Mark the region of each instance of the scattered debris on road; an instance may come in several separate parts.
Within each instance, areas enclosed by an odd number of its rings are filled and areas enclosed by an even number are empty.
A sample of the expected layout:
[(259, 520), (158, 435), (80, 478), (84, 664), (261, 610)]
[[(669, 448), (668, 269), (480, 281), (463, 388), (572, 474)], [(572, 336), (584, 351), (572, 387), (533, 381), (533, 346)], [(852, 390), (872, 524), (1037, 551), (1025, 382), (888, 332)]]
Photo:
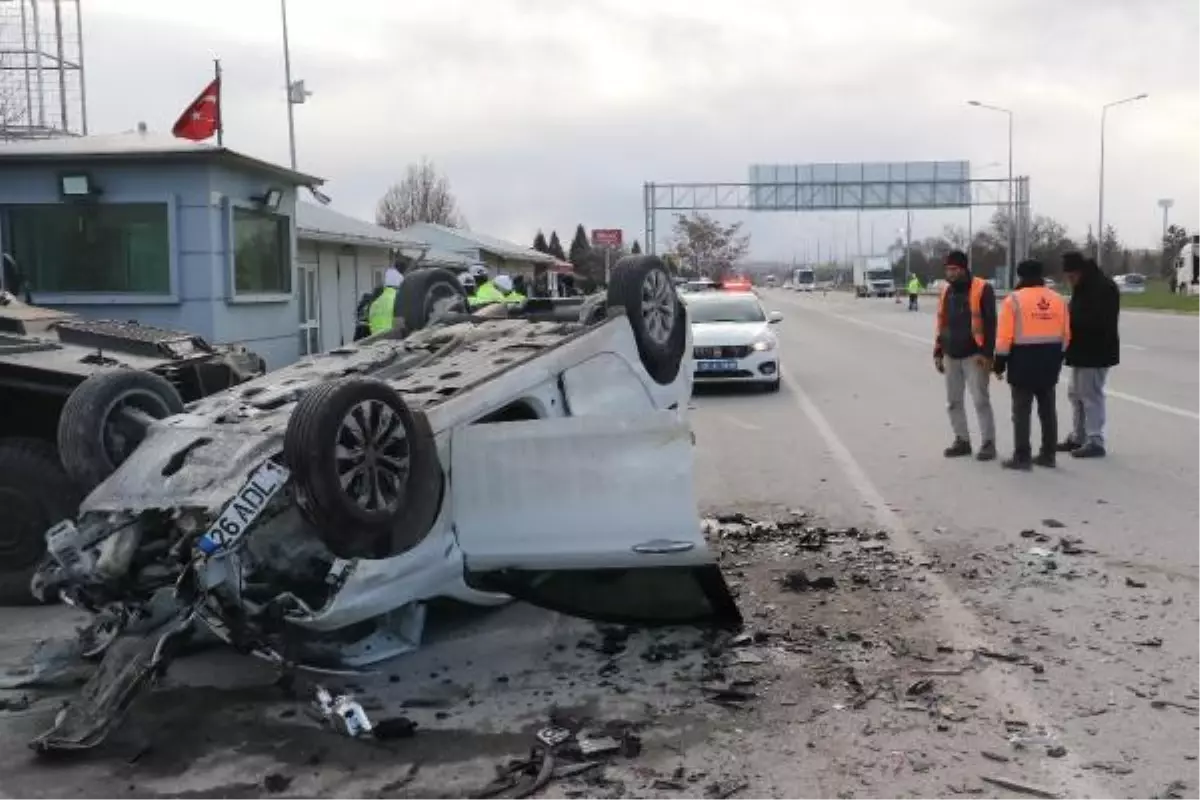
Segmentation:
[(981, 775), (980, 779), (990, 784), (1015, 792), (1035, 797), (1054, 800), (1059, 796), (1052, 791), (1027, 783), (1004, 777)]

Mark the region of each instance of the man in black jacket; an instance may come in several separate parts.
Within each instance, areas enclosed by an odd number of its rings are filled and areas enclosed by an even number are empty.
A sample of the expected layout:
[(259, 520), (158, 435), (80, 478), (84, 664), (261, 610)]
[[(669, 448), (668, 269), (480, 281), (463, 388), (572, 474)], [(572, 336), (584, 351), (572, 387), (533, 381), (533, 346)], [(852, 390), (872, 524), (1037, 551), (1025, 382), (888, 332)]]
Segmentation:
[(1073, 431), (1057, 448), (1078, 458), (1096, 458), (1106, 456), (1105, 428), (1106, 408), (1105, 387), (1108, 371), (1119, 363), (1120, 344), (1118, 330), (1120, 299), (1118, 288), (1113, 280), (1101, 272), (1095, 261), (1075, 251), (1063, 256), (1063, 274), (1072, 291), (1069, 307), (1071, 328), (1071, 340), (1065, 356), (1065, 363), (1072, 368), (1068, 394), (1073, 410)]

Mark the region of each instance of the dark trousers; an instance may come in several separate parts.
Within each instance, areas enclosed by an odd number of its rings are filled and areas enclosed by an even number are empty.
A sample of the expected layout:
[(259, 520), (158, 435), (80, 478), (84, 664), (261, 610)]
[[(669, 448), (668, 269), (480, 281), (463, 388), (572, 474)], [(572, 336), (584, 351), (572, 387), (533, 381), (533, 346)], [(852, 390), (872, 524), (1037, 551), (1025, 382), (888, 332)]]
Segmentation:
[(1032, 458), (1031, 445), (1031, 421), (1033, 405), (1036, 400), (1041, 432), (1041, 450), (1045, 453), (1054, 453), (1056, 448), (1057, 434), (1056, 386), (1036, 390), (1011, 386), (1014, 434), (1014, 457), (1025, 459)]
[(909, 302), (908, 306), (909, 310), (915, 311), (918, 310), (918, 294), (909, 293)]

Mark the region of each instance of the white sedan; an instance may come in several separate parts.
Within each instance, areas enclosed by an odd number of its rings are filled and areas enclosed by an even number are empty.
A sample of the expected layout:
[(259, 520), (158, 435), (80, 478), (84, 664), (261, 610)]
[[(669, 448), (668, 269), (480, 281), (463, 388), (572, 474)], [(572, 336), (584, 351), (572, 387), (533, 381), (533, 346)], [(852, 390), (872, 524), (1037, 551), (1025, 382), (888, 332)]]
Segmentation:
[(769, 391), (777, 391), (780, 386), (779, 342), (770, 326), (783, 320), (779, 312), (766, 313), (755, 293), (714, 291), (683, 295), (692, 329), (696, 383), (748, 383), (762, 385)]

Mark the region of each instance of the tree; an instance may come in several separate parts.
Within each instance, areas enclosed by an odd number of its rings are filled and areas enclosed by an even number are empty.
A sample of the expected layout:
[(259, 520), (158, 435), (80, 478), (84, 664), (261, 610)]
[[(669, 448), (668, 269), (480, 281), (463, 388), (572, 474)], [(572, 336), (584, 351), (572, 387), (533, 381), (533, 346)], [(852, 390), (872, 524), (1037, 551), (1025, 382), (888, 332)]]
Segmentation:
[(579, 270), (584, 266), (589, 252), (591, 248), (588, 240), (586, 231), (583, 225), (578, 224), (568, 252), (568, 258), (576, 269)]
[(694, 212), (690, 217), (679, 213), (673, 225), (674, 250), (684, 269), (714, 278), (720, 278), (739, 260), (748, 252), (750, 236), (740, 234), (742, 222), (724, 225), (704, 213)]
[(1093, 257), (1098, 256), (1097, 242), (1092, 227), (1089, 225), (1084, 244), (1084, 255), (1089, 255)]
[(378, 203), (376, 213), (376, 224), (395, 230), (400, 230), (417, 223), (433, 223), (458, 228), (466, 228), (466, 223), (458, 208), (447, 178), (439, 173), (431, 161), (424, 158), (418, 163), (408, 165), (404, 179), (390, 187)]
[(1190, 237), (1187, 231), (1181, 226), (1173, 224), (1169, 226), (1163, 241), (1163, 251), (1161, 257), (1160, 274), (1165, 277), (1174, 277), (1174, 258), (1185, 245), (1189, 243)]
[(561, 261), (566, 261), (567, 259), (556, 231), (552, 231), (548, 246), (548, 253)]
[(549, 246), (544, 235), (540, 229), (536, 235), (532, 246), (535, 251), (546, 254), (550, 253)]
[(639, 255), (642, 253), (642, 249), (638, 240), (635, 239), (632, 245), (630, 252), (633, 255)]
[(1106, 272), (1112, 274), (1116, 266), (1118, 256), (1122, 248), (1115, 228), (1110, 223), (1104, 227), (1102, 236), (1101, 245), (1103, 253), (1103, 264)]
[(1042, 215), (1034, 215), (1030, 231), (1030, 257), (1040, 261), (1044, 266), (1047, 274), (1053, 276), (1060, 274), (1062, 258), (1067, 252), (1078, 250), (1078, 245), (1068, 236), (1066, 227), (1052, 218)]

